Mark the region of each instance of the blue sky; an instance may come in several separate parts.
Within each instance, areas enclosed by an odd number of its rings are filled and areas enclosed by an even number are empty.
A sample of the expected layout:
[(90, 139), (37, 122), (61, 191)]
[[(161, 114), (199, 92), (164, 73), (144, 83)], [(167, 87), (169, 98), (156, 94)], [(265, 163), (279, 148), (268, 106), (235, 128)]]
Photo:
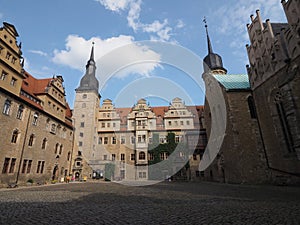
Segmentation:
[(151, 105), (167, 105), (174, 97), (180, 97), (190, 105), (202, 105), (204, 97), (203, 90), (201, 61), (207, 54), (206, 36), (203, 21), (204, 15), (207, 20), (214, 52), (222, 56), (224, 66), (230, 74), (246, 74), (247, 55), (245, 45), (249, 42), (246, 24), (250, 22), (250, 15), (255, 13), (256, 9), (260, 9), (263, 20), (269, 19), (273, 22), (286, 22), (280, 0), (183, 0), (56, 0), (48, 1), (28, 0), (24, 1), (10, 0), (0, 0), (0, 21), (14, 24), (19, 34), (18, 42), (22, 42), (23, 56), (25, 60), (25, 69), (34, 76), (38, 78), (44, 78), (59, 74), (64, 77), (67, 100), (72, 108), (76, 89), (85, 71), (85, 66), (90, 54), (92, 42), (95, 42), (95, 56), (97, 64), (97, 76), (101, 86), (99, 91), (103, 99), (111, 98), (117, 107), (130, 107), (141, 97), (147, 98)]

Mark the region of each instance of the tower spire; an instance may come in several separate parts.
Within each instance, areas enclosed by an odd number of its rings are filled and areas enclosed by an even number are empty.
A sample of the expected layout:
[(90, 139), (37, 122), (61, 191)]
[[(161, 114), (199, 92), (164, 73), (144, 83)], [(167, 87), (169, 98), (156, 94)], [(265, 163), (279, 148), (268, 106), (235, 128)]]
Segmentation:
[(227, 72), (227, 70), (223, 67), (222, 58), (217, 54), (213, 52), (212, 47), (212, 46), (208, 32), (208, 29), (206, 17), (204, 17), (203, 21), (205, 24), (206, 33), (207, 39), (208, 51), (208, 55), (204, 58), (203, 62), (204, 66), (204, 72), (211, 72), (215, 74), (226, 74)]
[(93, 60), (94, 62), (94, 44), (96, 43), (92, 42), (92, 47), (91, 51), (90, 60)]
[(79, 91), (94, 91), (98, 93), (99, 85), (99, 83), (96, 77), (96, 64), (94, 58), (94, 42), (92, 42), (92, 46), (91, 50), (90, 57), (86, 65), (86, 70), (85, 74), (82, 78), (80, 82), (80, 86), (75, 90)]
[(208, 50), (208, 54), (214, 53), (213, 52), (211, 42), (209, 37), (208, 28), (206, 17), (204, 17), (203, 21), (205, 24), (206, 33), (207, 39)]

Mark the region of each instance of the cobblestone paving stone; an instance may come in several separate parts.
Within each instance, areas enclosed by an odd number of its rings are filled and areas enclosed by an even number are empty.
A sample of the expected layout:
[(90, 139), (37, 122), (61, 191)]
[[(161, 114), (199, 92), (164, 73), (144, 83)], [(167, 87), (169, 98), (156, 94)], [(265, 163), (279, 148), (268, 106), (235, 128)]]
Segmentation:
[(260, 224), (300, 224), (300, 187), (270, 186), (231, 185), (212, 183), (164, 182), (155, 185), (135, 187), (105, 182), (89, 182), (85, 183), (73, 183), (11, 189), (0, 189), (0, 224), (92, 224)]

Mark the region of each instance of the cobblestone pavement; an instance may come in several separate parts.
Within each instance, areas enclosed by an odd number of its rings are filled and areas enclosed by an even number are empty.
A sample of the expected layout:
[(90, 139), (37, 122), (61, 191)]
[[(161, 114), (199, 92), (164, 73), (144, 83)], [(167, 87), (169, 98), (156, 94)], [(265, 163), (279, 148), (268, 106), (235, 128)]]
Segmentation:
[(210, 183), (165, 182), (149, 186), (135, 187), (105, 182), (89, 182), (85, 183), (73, 183), (11, 189), (0, 189), (0, 224), (87, 224), (260, 224), (300, 224), (300, 188), (296, 187), (233, 185)]

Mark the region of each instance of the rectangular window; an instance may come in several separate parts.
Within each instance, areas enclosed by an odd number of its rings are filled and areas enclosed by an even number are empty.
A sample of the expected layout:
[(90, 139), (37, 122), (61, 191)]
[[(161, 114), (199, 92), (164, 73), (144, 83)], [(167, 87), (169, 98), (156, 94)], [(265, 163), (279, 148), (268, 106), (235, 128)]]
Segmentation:
[(26, 172), (27, 162), (29, 160), (24, 159), (23, 162), (22, 171), (20, 172), (25, 173)]
[(116, 144), (116, 137), (112, 137), (112, 144)]
[(101, 127), (104, 128), (105, 128), (105, 123), (102, 123)]
[(13, 77), (11, 80), (10, 84), (11, 86), (15, 86), (17, 79)]
[(10, 162), (10, 158), (5, 158), (3, 166), (2, 173), (4, 174), (8, 172), (9, 162)]
[(44, 170), (44, 167), (45, 161), (42, 161), (40, 173), (42, 174)]
[(112, 154), (112, 161), (115, 161), (116, 157), (116, 155), (114, 154)]
[(27, 173), (30, 173), (32, 164), (32, 160), (29, 160), (28, 163), (27, 169)]
[(40, 171), (41, 165), (41, 161), (38, 161), (36, 173), (39, 173)]
[(179, 143), (180, 141), (180, 137), (179, 136), (175, 136), (175, 143)]
[(139, 172), (139, 178), (146, 178), (146, 172)]
[(4, 104), (3, 110), (3, 114), (8, 115), (9, 115), (11, 106), (11, 101), (10, 100), (6, 100)]
[(81, 131), (79, 135), (81, 137), (83, 137), (84, 135)]
[(80, 125), (80, 127), (84, 127), (84, 122), (81, 122)]
[(9, 172), (10, 173), (14, 173), (16, 161), (16, 158), (12, 158), (11, 161)]
[(121, 161), (124, 161), (125, 159), (125, 154), (123, 153), (121, 153)]
[(4, 71), (3, 70), (0, 78), (1, 80), (5, 80), (8, 74), (9, 73), (7, 73)]
[(98, 140), (98, 144), (102, 144), (102, 137), (99, 137)]
[(121, 142), (120, 140), (121, 144), (125, 144), (126, 140), (125, 136), (121, 136)]
[(134, 161), (135, 159), (135, 154), (131, 154), (131, 161)]
[(116, 127), (116, 123), (113, 123), (113, 127), (115, 128)]
[(149, 160), (152, 161), (154, 160), (154, 155), (151, 151), (151, 153), (149, 153)]
[(183, 127), (184, 123), (183, 121), (182, 121), (180, 121), (180, 125), (182, 125)]
[(83, 143), (82, 141), (79, 141), (79, 145), (80, 147), (84, 144)]
[(110, 127), (110, 123), (107, 123), (107, 127)]
[(108, 137), (104, 137), (104, 144), (108, 144)]
[(107, 155), (103, 155), (103, 160), (107, 160)]
[(135, 136), (131, 136), (131, 144), (135, 144)]

